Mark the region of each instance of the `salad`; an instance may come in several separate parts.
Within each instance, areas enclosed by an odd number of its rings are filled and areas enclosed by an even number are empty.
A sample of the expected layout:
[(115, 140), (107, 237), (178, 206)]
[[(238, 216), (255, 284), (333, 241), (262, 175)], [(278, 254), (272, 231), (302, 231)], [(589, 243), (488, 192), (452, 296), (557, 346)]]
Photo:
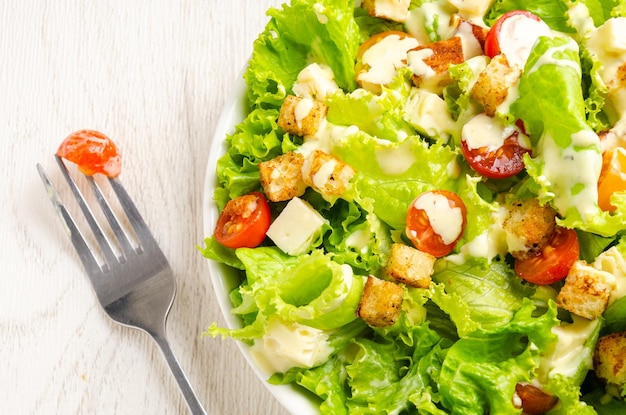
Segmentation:
[(270, 384), (292, 384), (317, 397), (321, 414), (521, 414), (622, 414), (626, 409), (626, 191), (626, 5), (620, 0), (565, 1), (459, 0), (293, 0), (279, 9), (269, 9), (270, 22), (258, 37), (246, 73), (248, 110), (245, 118), (225, 140), (226, 151), (217, 162), (214, 200), (221, 215), (201, 249), (204, 257), (232, 268), (239, 279), (230, 296), (240, 327), (209, 326), (206, 335), (230, 337), (248, 344), (257, 365), (271, 374)]

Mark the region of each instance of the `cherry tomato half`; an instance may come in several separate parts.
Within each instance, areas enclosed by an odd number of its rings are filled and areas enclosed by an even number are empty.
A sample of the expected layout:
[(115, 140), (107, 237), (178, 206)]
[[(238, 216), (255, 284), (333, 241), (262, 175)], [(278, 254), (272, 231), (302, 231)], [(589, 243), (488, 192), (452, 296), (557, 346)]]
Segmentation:
[(598, 184), (598, 203), (601, 209), (608, 212), (614, 211), (617, 208), (609, 202), (611, 197), (615, 192), (621, 192), (626, 191), (626, 149), (621, 147), (617, 147), (612, 149), (608, 150), (603, 153), (603, 162)]
[[(525, 167), (523, 160), (524, 154), (531, 152), (527, 136), (519, 129), (504, 128), (501, 124), (485, 114), (479, 114), (474, 117), (463, 127), (461, 144), (463, 154), (472, 169), (485, 177), (499, 179), (513, 176), (522, 171)], [(470, 146), (470, 143), (483, 142), (472, 136), (491, 136), (492, 138), (487, 139), (488, 145), (482, 146)]]
[(484, 49), (486, 55), (492, 58), (500, 53), (504, 53), (508, 60), (509, 64), (523, 68), (532, 47), (539, 36), (550, 34), (550, 28), (537, 16), (529, 11), (521, 10), (514, 10), (504, 14), (498, 18), (487, 34)]
[(215, 228), (214, 235), (216, 241), (225, 246), (234, 249), (244, 247), (252, 248), (257, 246), (264, 240), (271, 221), (271, 215), (268, 203), (264, 195), (259, 192), (253, 192), (248, 194), (237, 197), (231, 200), (227, 203), (219, 217)]
[(58, 156), (76, 164), (79, 170), (86, 175), (92, 175), (98, 173), (104, 174), (109, 177), (117, 177), (121, 172), (121, 155), (115, 143), (108, 137), (100, 132), (92, 130), (80, 130), (69, 135), (61, 144), (57, 151)]
[(457, 194), (446, 190), (434, 190), (420, 194), (412, 203), (407, 210), (406, 234), (417, 249), (437, 257), (441, 257), (450, 253), (464, 232), (467, 219), (467, 213), (465, 204)]
[(561, 227), (557, 227), (546, 246), (536, 256), (522, 260), (516, 259), (514, 263), (514, 269), (519, 276), (526, 281), (541, 285), (547, 285), (561, 280), (566, 277), (570, 269), (579, 256), (580, 249), (577, 235), (574, 230)]

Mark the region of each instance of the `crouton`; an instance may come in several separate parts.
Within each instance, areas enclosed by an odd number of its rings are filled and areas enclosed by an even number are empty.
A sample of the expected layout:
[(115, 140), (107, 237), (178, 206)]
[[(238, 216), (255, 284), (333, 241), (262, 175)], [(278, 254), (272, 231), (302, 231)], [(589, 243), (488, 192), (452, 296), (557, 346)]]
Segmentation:
[(434, 263), (436, 258), (431, 255), (404, 244), (394, 243), (391, 248), (388, 262), (385, 268), (386, 275), (395, 281), (419, 288), (427, 288), (430, 284)]
[(279, 113), (278, 124), (284, 131), (297, 136), (310, 136), (316, 133), (322, 121), (326, 116), (328, 109), (326, 105), (318, 101), (315, 101), (309, 98), (302, 98), (292, 95), (288, 95), (282, 105)]
[(339, 196), (347, 189), (349, 182), (356, 172), (352, 167), (333, 156), (318, 149), (316, 149), (313, 153), (306, 158), (302, 167), (302, 175), (304, 182), (315, 190), (324, 195), (331, 196)]
[(402, 287), (392, 282), (380, 279), (373, 276), (369, 276), (365, 284), (361, 298), (356, 311), (356, 315), (361, 318), (369, 325), (375, 327), (384, 327), (394, 325), (400, 314), (403, 297), (403, 291)]
[(376, 17), (399, 22), (405, 22), (408, 15), (408, 11), (411, 1), (409, 0), (362, 0), (361, 7), (366, 10), (369, 16)]
[(486, 114), (490, 116), (494, 116), (498, 106), (505, 101), (509, 93), (510, 88), (514, 86), (518, 81), (521, 75), (521, 71), (519, 68), (510, 66), (504, 54), (498, 54), (487, 65), (485, 69), (480, 73), (476, 82), (470, 92), (471, 97), (482, 106)]
[(571, 312), (579, 316), (592, 320), (602, 315), (607, 306), (610, 295), (615, 286), (615, 277), (609, 273), (595, 268), (582, 260), (577, 260), (571, 268), (565, 280), (564, 284), (556, 298), (556, 302), (558, 306)]
[(306, 184), (303, 180), (301, 170), (304, 163), (304, 157), (301, 153), (288, 152), (271, 160), (259, 163), (260, 181), (265, 194), (270, 201), (275, 202), (289, 200), (295, 197), (303, 195), (306, 189)]
[(507, 242), (511, 255), (519, 260), (527, 259), (539, 253), (546, 245), (549, 241), (556, 228), (556, 211), (548, 205), (540, 205), (539, 200), (531, 199), (514, 201), (508, 208), (509, 212), (503, 223), (503, 228), (507, 236)]
[(441, 91), (443, 87), (451, 82), (451, 79), (448, 72), (450, 65), (463, 63), (464, 57), (461, 37), (455, 36), (448, 39), (431, 43), (425, 46), (419, 46), (408, 52), (407, 57), (407, 62), (413, 73), (412, 80), (415, 86), (425, 88), (437, 92)]
[(619, 332), (607, 335), (600, 338), (597, 343), (593, 357), (593, 365), (596, 376), (607, 384), (607, 391), (618, 397), (626, 398), (624, 392), (626, 389), (626, 332)]

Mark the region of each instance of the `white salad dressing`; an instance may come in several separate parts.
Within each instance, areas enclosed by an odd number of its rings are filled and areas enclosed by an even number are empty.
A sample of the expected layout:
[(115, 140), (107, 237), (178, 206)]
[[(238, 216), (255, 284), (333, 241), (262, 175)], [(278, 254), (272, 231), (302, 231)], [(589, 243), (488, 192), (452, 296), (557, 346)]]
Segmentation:
[(418, 46), (417, 40), (409, 36), (401, 38), (398, 34), (390, 34), (381, 39), (381, 40), (367, 49), (363, 54), (362, 59), (362, 63), (368, 67), (368, 70), (357, 75), (359, 81), (375, 84), (385, 85), (391, 82), (396, 73), (396, 69), (406, 66), (408, 51)]
[(507, 58), (510, 65), (523, 69), (525, 65), (531, 50), (537, 38), (541, 36), (551, 36), (552, 32), (545, 22), (532, 19), (522, 15), (514, 15), (505, 20), (502, 25), (499, 38), (499, 43), (501, 51)]
[(585, 347), (585, 343), (597, 328), (600, 323), (600, 319), (589, 320), (572, 314), (573, 323), (563, 323), (552, 328), (552, 333), (558, 336), (558, 340), (552, 352), (542, 358), (539, 369), (539, 377), (543, 384), (550, 378), (556, 375), (562, 375), (567, 378), (575, 376), (580, 368), (581, 364), (590, 369), (592, 366), (592, 359), (593, 349)]
[(438, 94), (419, 88), (412, 88), (409, 97), (405, 103), (404, 114), (403, 118), (421, 133), (444, 143), (448, 142), (451, 136), (458, 135), (458, 128), (457, 124), (453, 119), (446, 103)]
[(302, 98), (296, 105), (294, 109), (294, 114), (297, 126), (302, 129), (302, 123), (305, 118), (310, 114), (314, 107), (314, 101), (309, 98)]
[(528, 139), (515, 125), (506, 126), (497, 119), (489, 116), (481, 112), (468, 121), (462, 128), (462, 139), (470, 150), (482, 148), (486, 148), (490, 151), (494, 151), (501, 147), (504, 143), (505, 139), (518, 132), (518, 142), (521, 147), (528, 149), (532, 148)]
[(434, 232), (440, 236), (444, 244), (448, 245), (455, 241), (462, 232), (463, 216), (460, 207), (450, 207), (448, 199), (443, 195), (435, 193), (426, 193), (415, 199), (414, 206), (417, 209), (424, 210), (428, 216), (430, 224)]
[(409, 51), (407, 55), (407, 62), (409, 67), (413, 73), (418, 76), (425, 77), (433, 76), (437, 73), (423, 60), (430, 58), (434, 54), (433, 50), (428, 48), (424, 48), (424, 49)]
[(567, 57), (561, 58), (562, 55), (567, 52), (574, 52), (577, 56), (579, 48), (577, 43), (572, 38), (567, 38), (567, 43), (558, 47), (551, 48), (538, 59), (528, 72), (529, 75), (538, 70), (544, 65), (554, 65), (565, 68), (569, 68), (575, 71), (580, 77), (581, 73), (581, 69), (579, 63)]
[(565, 148), (560, 148), (550, 136), (543, 136), (539, 146), (543, 160), (543, 174), (537, 178), (539, 183), (549, 186), (554, 197), (554, 206), (560, 214), (565, 215), (571, 208), (579, 211), (583, 220), (590, 220), (593, 215), (597, 213), (597, 203), (598, 199), (597, 184), (602, 164), (602, 158), (600, 152), (600, 142), (598, 136), (592, 131), (586, 130), (572, 135), (570, 145)]
[(376, 160), (382, 172), (385, 174), (393, 176), (400, 175), (406, 172), (417, 160), (415, 157), (411, 147), (413, 145), (408, 139), (399, 145), (395, 145), (390, 142), (381, 142), (381, 148), (377, 149), (376, 154)]
[(324, 102), (326, 97), (339, 90), (332, 71), (327, 65), (312, 63), (299, 72), (297, 79), (292, 88), (295, 95), (302, 98), (308, 98)]

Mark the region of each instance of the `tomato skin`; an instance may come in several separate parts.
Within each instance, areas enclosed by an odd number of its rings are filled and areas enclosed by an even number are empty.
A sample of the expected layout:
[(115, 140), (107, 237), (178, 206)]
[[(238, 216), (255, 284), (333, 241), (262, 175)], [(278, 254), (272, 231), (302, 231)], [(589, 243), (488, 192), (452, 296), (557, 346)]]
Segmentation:
[(215, 240), (224, 246), (234, 249), (244, 247), (253, 248), (259, 245), (265, 238), (266, 234), (271, 222), (271, 214), (268, 202), (263, 194), (259, 192), (253, 192), (248, 194), (237, 197), (229, 201), (224, 208), (217, 221), (214, 233)]
[(522, 260), (516, 259), (514, 263), (514, 269), (519, 276), (526, 281), (540, 285), (548, 285), (561, 280), (566, 277), (570, 269), (574, 263), (579, 257), (580, 249), (577, 235), (575, 230), (557, 226), (547, 245), (541, 251), (537, 256)]
[(109, 177), (117, 177), (121, 172), (121, 155), (115, 143), (107, 136), (100, 132), (93, 130), (79, 130), (71, 134), (62, 142), (57, 151), (58, 156), (76, 164), (79, 171), (89, 176), (99, 173), (103, 174)]
[[(417, 249), (430, 254), (436, 257), (442, 257), (450, 253), (458, 241), (462, 237), (467, 221), (467, 212), (465, 204), (459, 196), (451, 191), (443, 190), (434, 190), (420, 194), (410, 205), (407, 211), (406, 229), (406, 233), (408, 237)], [(416, 207), (416, 202), (427, 194), (444, 196), (447, 200), (449, 208), (459, 208), (462, 219), (458, 235), (451, 243), (445, 243), (443, 239), (434, 229), (426, 211)]]
[(489, 30), (485, 39), (485, 45), (484, 47), (485, 55), (491, 58), (501, 53), (500, 41), (499, 40), (503, 24), (509, 18), (517, 15), (521, 15), (537, 21), (542, 21), (539, 17), (529, 11), (523, 10), (513, 10), (505, 13), (497, 19), (493, 26)]
[(611, 204), (610, 199), (613, 193), (626, 191), (626, 149), (621, 147), (617, 147), (604, 152), (602, 157), (603, 161), (598, 183), (598, 204), (603, 211), (612, 212), (617, 208)]
[(463, 155), (473, 170), (486, 177), (500, 179), (513, 176), (521, 172), (525, 167), (523, 160), (524, 154), (531, 153), (531, 150), (523, 147), (519, 144), (519, 131), (514, 131), (510, 136), (505, 139), (503, 145), (494, 151), (489, 150), (489, 148), (485, 147), (470, 149), (464, 139), (461, 143)]

